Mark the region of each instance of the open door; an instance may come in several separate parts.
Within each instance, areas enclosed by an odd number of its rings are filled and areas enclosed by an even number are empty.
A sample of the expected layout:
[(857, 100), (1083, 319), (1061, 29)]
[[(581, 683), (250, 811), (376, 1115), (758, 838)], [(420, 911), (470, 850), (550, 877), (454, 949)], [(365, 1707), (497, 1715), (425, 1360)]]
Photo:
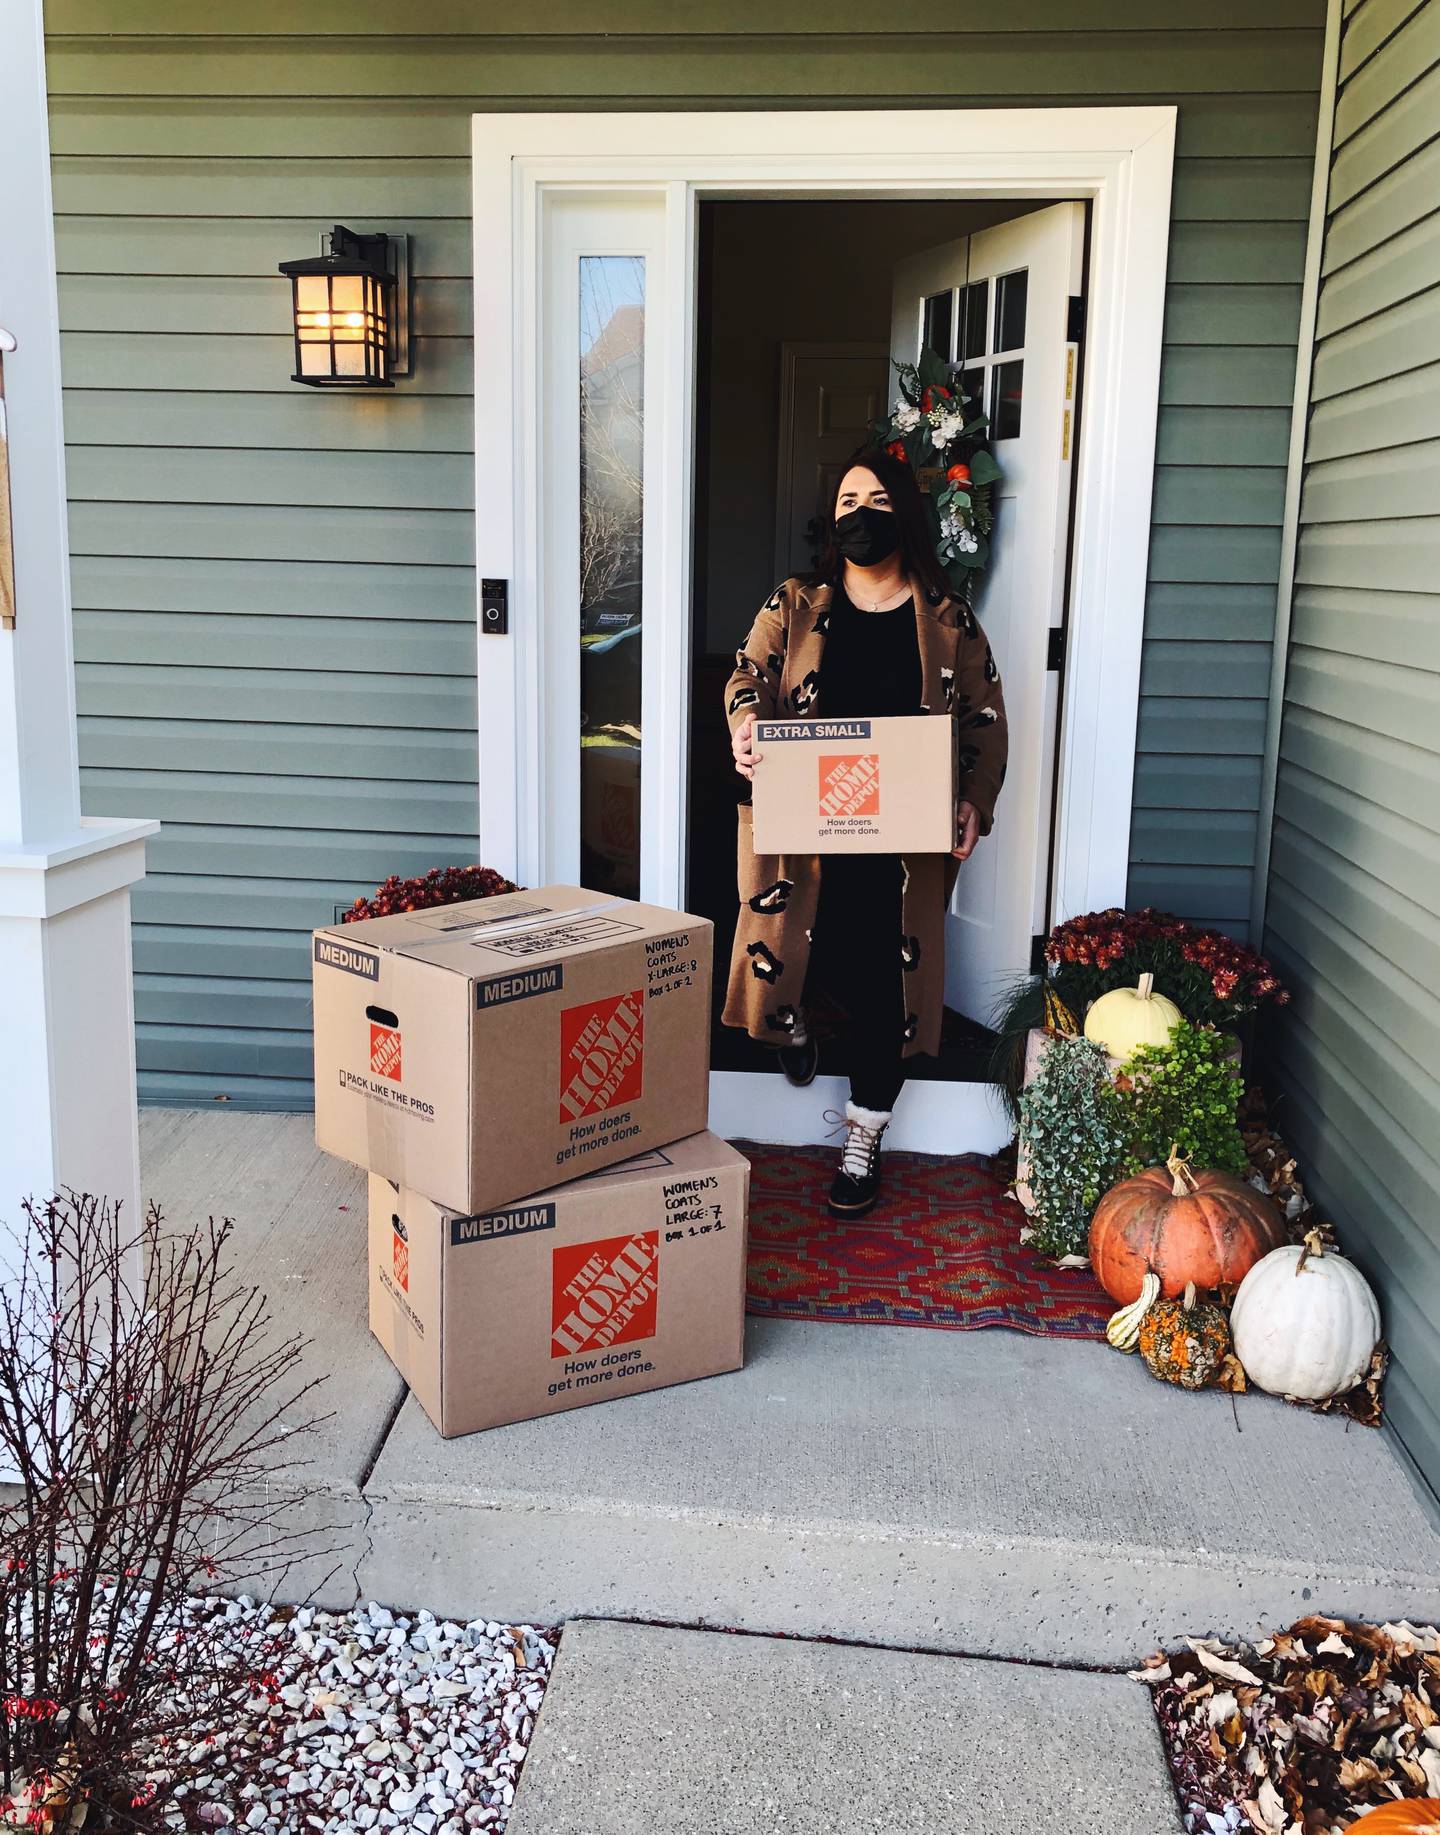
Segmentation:
[(961, 367), (965, 387), (988, 415), (996, 459), (1002, 469), (991, 560), (974, 607), (989, 636), (1002, 677), (1010, 726), (1010, 762), (994, 830), (961, 868), (947, 923), (946, 1004), (986, 1024), (1008, 984), (1030, 970), (1033, 938), (1047, 931), (1054, 794), (1054, 768), (1067, 570), (1071, 456), (1074, 444), (1085, 227), (1084, 205), (1063, 203), (909, 257), (894, 270), (892, 357), (913, 363), (924, 345)]

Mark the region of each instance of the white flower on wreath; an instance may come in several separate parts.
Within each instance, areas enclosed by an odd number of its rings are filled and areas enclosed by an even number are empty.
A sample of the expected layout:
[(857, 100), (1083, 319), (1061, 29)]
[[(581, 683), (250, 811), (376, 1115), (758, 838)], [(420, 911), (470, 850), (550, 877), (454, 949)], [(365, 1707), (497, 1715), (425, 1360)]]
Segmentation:
[(946, 411), (937, 411), (930, 416), (932, 431), (931, 438), (937, 449), (942, 449), (950, 444), (961, 432), (964, 424), (962, 416)]
[(909, 433), (915, 431), (919, 426), (922, 418), (919, 409), (902, 401), (895, 403), (893, 418), (895, 428), (901, 433)]
[(962, 528), (955, 537), (956, 548), (962, 553), (971, 554), (978, 551), (978, 538), (969, 528)]

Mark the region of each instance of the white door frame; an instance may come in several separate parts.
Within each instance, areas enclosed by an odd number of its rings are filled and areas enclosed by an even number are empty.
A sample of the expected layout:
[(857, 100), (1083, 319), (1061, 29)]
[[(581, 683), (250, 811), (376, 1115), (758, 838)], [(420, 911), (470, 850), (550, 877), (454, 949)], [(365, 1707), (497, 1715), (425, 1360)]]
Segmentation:
[[(672, 247), (682, 250), (647, 309), (667, 327), (666, 390), (648, 411), (663, 414), (661, 471), (646, 478), (648, 528), (662, 532), (656, 574), (674, 619), (646, 621), (645, 643), (662, 647), (661, 678), (682, 688), (688, 678), (693, 436), (696, 201), (702, 197), (1087, 197), (1094, 199), (1085, 378), (1056, 824), (1054, 917), (1125, 901), (1176, 114), (1172, 106), (974, 110), (485, 114), (473, 117), (477, 575), (510, 580), (509, 635), (478, 637), (479, 819), (482, 858), (503, 871), (534, 873), (543, 818), (537, 729), (524, 711), (540, 707), (543, 676), (533, 537), (541, 455), (537, 438), (538, 232), (541, 189), (665, 188)], [(666, 790), (666, 872), (678, 897), (686, 850), (683, 771)], [(676, 728), (674, 757), (684, 758), (685, 695), (666, 696)]]

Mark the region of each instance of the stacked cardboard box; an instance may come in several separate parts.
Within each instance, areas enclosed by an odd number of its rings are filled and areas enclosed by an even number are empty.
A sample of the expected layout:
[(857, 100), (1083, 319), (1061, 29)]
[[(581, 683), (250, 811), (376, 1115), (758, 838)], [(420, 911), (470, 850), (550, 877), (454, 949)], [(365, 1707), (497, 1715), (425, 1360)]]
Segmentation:
[(707, 921), (566, 886), (316, 930), (313, 941), (317, 1143), (370, 1171), (370, 1325), (445, 1436), (739, 1367), (741, 1359), (748, 1163), (706, 1130), (712, 933)]

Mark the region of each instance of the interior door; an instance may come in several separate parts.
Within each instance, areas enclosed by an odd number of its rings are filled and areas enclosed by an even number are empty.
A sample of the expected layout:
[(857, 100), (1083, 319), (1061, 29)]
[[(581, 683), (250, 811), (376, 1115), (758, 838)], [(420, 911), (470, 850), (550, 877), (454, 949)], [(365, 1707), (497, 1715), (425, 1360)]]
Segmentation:
[(847, 458), (869, 435), (887, 400), (888, 350), (879, 342), (872, 344), (782, 344), (774, 580), (810, 572), (818, 562), (818, 519), (831, 502)]
[(892, 357), (912, 363), (926, 344), (959, 368), (967, 391), (983, 404), (1001, 473), (990, 562), (975, 602), (1001, 671), (1010, 729), (1009, 767), (993, 830), (961, 868), (946, 925), (946, 1000), (957, 1011), (988, 1024), (1007, 985), (1029, 971), (1033, 938), (1048, 929), (1049, 869), (1053, 822), (1055, 748), (1060, 686), (1058, 634), (1063, 626), (1070, 490), (1079, 354), (1070, 334), (1079, 321), (1085, 234), (1085, 206), (1065, 202), (909, 257), (893, 272)]

